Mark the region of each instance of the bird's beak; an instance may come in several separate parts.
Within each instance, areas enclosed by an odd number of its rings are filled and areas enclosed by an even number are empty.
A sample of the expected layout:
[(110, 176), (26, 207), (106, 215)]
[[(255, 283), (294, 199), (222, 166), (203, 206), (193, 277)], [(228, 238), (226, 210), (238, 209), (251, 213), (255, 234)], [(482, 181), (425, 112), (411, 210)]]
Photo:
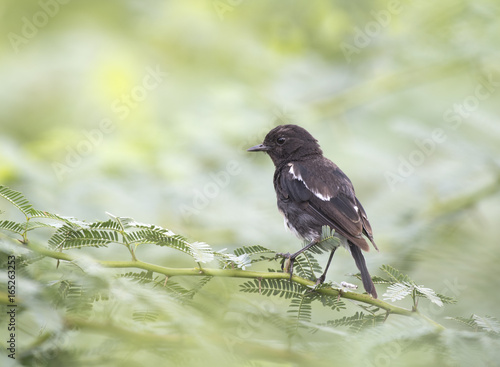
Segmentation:
[(270, 147), (263, 144), (259, 144), (259, 145), (254, 146), (246, 150), (250, 152), (264, 151), (268, 151), (270, 148)]

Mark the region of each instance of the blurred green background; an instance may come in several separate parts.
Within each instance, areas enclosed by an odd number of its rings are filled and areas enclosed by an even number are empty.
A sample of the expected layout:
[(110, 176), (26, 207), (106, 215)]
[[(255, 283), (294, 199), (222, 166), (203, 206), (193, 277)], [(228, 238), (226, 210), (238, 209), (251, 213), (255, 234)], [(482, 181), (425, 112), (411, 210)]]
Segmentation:
[[(380, 252), (365, 255), (373, 276), (381, 264), (391, 264), (427, 286), (460, 300), (432, 317), (446, 324), (443, 316), (498, 315), (500, 276), (499, 222), (500, 218), (500, 102), (499, 2), (493, 0), (424, 2), (410, 1), (166, 1), (69, 1), (65, 0), (5, 1), (0, 6), (0, 183), (24, 193), (37, 208), (90, 221), (107, 219), (106, 212), (164, 226), (195, 241), (204, 241), (216, 249), (258, 244), (280, 251), (296, 251), (301, 243), (283, 228), (272, 185), (273, 164), (264, 154), (248, 154), (245, 149), (262, 141), (267, 131), (278, 124), (293, 123), (303, 126), (319, 140), (326, 156), (336, 162), (353, 181), (356, 191), (369, 216)], [(138, 249), (139, 258), (167, 266), (193, 266), (191, 260), (158, 248)], [(353, 260), (344, 250), (336, 255), (328, 279), (356, 282), (345, 274), (356, 272)], [(85, 251), (118, 260), (128, 255), (112, 248), (98, 252), (91, 248)], [(18, 218), (6, 201), (0, 201), (1, 218)], [(225, 297), (236, 297), (238, 282), (227, 281)]]

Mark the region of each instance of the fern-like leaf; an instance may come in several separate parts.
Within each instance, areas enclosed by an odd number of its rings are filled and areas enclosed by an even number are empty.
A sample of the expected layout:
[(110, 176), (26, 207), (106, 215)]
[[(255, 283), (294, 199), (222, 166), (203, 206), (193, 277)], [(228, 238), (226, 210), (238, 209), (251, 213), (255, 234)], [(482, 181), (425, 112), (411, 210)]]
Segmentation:
[(338, 297), (333, 297), (318, 293), (312, 293), (315, 295), (315, 299), (318, 299), (323, 305), (324, 306), (329, 308), (335, 311), (339, 311), (343, 309), (346, 309), (346, 306), (342, 299)]
[[(374, 284), (389, 284), (394, 283), (391, 281), (386, 279), (379, 276), (372, 276), (372, 280)], [(361, 275), (362, 274), (358, 273), (354, 275), (360, 280), (362, 280)]]
[(222, 269), (229, 268), (239, 268), (244, 270), (251, 265), (253, 261), (250, 257), (250, 255), (246, 253), (242, 253), (242, 254), (238, 256), (234, 254), (228, 254), (224, 252), (227, 250), (226, 248), (218, 251), (213, 252), (214, 257), (215, 255), (219, 261), (220, 266)]
[(255, 245), (253, 246), (243, 246), (234, 250), (234, 254), (237, 256), (243, 255), (244, 254), (253, 255), (267, 253), (275, 253), (275, 251), (269, 249), (259, 245)]
[(107, 230), (119, 232), (123, 229), (122, 228), (119, 223), (111, 219), (110, 220), (104, 221), (100, 221), (92, 223), (89, 224), (89, 228), (92, 229)]
[(194, 258), (196, 262), (206, 263), (211, 262), (214, 258), (214, 253), (210, 246), (207, 244), (203, 242), (195, 242), (190, 244), (191, 252), (191, 253)]
[(25, 198), (23, 194), (17, 191), (13, 190), (6, 186), (0, 184), (0, 196), (4, 198), (17, 208), (28, 218), (31, 214), (32, 206), (29, 201)]
[[(372, 280), (374, 284), (389, 284), (387, 285), (393, 284), (398, 282), (392, 277), (392, 276), (388, 279), (378, 276), (372, 276)], [(362, 280), (361, 275), (359, 272), (351, 275), (353, 276), (360, 280)], [(401, 278), (404, 279), (404, 276)], [(385, 266), (386, 265), (382, 266), (385, 267)]]
[(312, 309), (311, 305), (312, 299), (305, 294), (302, 294), (301, 297), (292, 299), (287, 312), (288, 316), (292, 318), (293, 322), (289, 325), (291, 326), (287, 329), (288, 334), (292, 335), (297, 333), (299, 329), (305, 327), (304, 323), (309, 323), (311, 320)]
[(65, 299), (66, 309), (68, 313), (74, 314), (80, 317), (88, 317), (93, 307), (94, 298), (89, 297), (88, 290), (82, 285), (75, 282), (69, 281), (65, 281), (60, 284), (59, 288), (59, 292), (63, 297)]
[(384, 300), (389, 300), (392, 302), (404, 299), (407, 296), (411, 294), (413, 290), (413, 286), (409, 284), (398, 283), (394, 283), (388, 287), (386, 291), (383, 295)]
[(118, 223), (122, 230), (132, 230), (139, 229), (147, 230), (155, 232), (160, 233), (167, 236), (171, 236), (176, 235), (172, 231), (152, 224), (148, 224), (140, 223), (129, 217), (123, 217), (115, 216), (109, 213), (105, 213), (111, 217), (114, 222)]
[[(329, 252), (335, 248), (340, 247), (340, 239), (335, 236), (335, 231), (330, 226), (324, 225), (326, 226), (322, 226), (322, 232), (321, 237), (317, 244), (310, 248), (310, 252), (317, 254), (321, 254), (324, 252)], [(304, 242), (304, 246), (308, 244), (308, 242)]]
[(259, 293), (266, 296), (275, 296), (284, 297), (287, 299), (301, 297), (306, 288), (300, 285), (301, 284), (294, 283), (284, 279), (263, 279), (259, 282), (256, 278), (255, 280), (244, 282), (240, 287), (240, 291), (248, 293)]
[(315, 273), (321, 273), (322, 269), (317, 260), (309, 253), (305, 252), (296, 258), (294, 265), (294, 270), (298, 276), (311, 280), (316, 280), (316, 276)]
[(203, 276), (192, 288), (192, 293), (191, 297), (194, 297), (209, 281), (213, 279), (213, 276)]
[(477, 331), (478, 327), (474, 320), (472, 316), (470, 318), (460, 317), (445, 317), (446, 319), (455, 321), (460, 323)]
[(490, 316), (486, 316), (482, 317), (474, 314), (468, 318), (460, 317), (446, 317), (446, 319), (453, 320), (473, 329), (475, 331), (484, 331), (496, 334), (500, 334), (500, 322), (495, 318)]
[(414, 287), (417, 292), (417, 296), (424, 297), (426, 298), (440, 307), (442, 307), (443, 303), (440, 297), (436, 294), (434, 290), (420, 286), (415, 285)]
[[(72, 226), (76, 228), (84, 228), (88, 227), (88, 224), (73, 217), (62, 216), (44, 211), (41, 210), (31, 209), (29, 213), (30, 215), (30, 219), (36, 218), (41, 219), (47, 219), (56, 220), (64, 223), (67, 225)], [(58, 228), (62, 226), (61, 224), (53, 224), (54, 227)]]
[(68, 235), (61, 244), (61, 248), (66, 249), (86, 247), (102, 247), (106, 246), (111, 243), (119, 243), (118, 233), (112, 232), (99, 230), (95, 230), (83, 229), (81, 230), (75, 231), (68, 233)]
[[(362, 308), (366, 312), (371, 315), (377, 315), (380, 310), (380, 308), (373, 305), (368, 305), (358, 304), (358, 307)], [(385, 318), (385, 315), (384, 316)]]
[(57, 228), (59, 227), (51, 224), (30, 221), (23, 223), (19, 223), (11, 221), (5, 220), (0, 222), (0, 229), (7, 230), (23, 236), (27, 232), (37, 228)]
[(175, 235), (171, 236), (162, 236), (161, 240), (157, 241), (157, 245), (162, 246), (166, 246), (174, 248), (178, 250), (186, 253), (190, 255), (192, 255), (189, 242), (188, 242), (186, 238), (180, 235)]
[(56, 249), (60, 249), (67, 240), (72, 237), (74, 233), (82, 229), (82, 227), (73, 223), (66, 223), (62, 226), (49, 238), (48, 243), (51, 248)]
[(22, 235), (25, 233), (26, 229), (26, 223), (19, 223), (11, 221), (5, 220), (1, 221), (0, 222), (0, 229), (9, 231), (17, 234)]
[(191, 245), (183, 236), (177, 235), (172, 235), (169, 231), (161, 229), (155, 228), (148, 228), (126, 233), (126, 235), (129, 243), (137, 246), (143, 244), (155, 244), (161, 246), (165, 246), (173, 248), (190, 255), (194, 257)]
[(130, 279), (138, 283), (139, 284), (147, 284), (153, 282), (153, 272), (151, 271), (144, 271), (139, 273), (135, 272), (129, 272), (124, 274), (120, 274), (119, 277), (121, 278), (125, 278)]
[(60, 225), (53, 224), (47, 223), (38, 222), (34, 221), (28, 221), (30, 222), (26, 222), (26, 231), (30, 231), (34, 229), (41, 228), (53, 228), (55, 229), (60, 228)]
[(190, 255), (191, 256), (193, 256), (191, 249), (190, 243), (188, 242), (186, 238), (180, 235), (175, 235), (171, 236), (165, 236), (163, 240), (156, 243), (157, 245), (162, 246), (167, 246), (175, 249)]
[(193, 257), (196, 262), (207, 263), (214, 259), (214, 252), (207, 243), (200, 242), (190, 243), (182, 236), (178, 235), (167, 229), (155, 225), (136, 222), (133, 218), (125, 217), (120, 217), (107, 213), (112, 218), (104, 222), (97, 222), (90, 225), (90, 229), (95, 229), (112, 231), (120, 233), (124, 238), (124, 243), (128, 245), (133, 245), (138, 246), (144, 244), (154, 244), (160, 246), (165, 246), (170, 247), (185, 253)]
[(129, 232), (125, 233), (128, 244), (137, 246), (143, 244), (155, 244), (160, 242), (167, 241), (167, 237), (164, 234), (148, 230), (137, 230), (139, 231)]
[(357, 333), (366, 327), (375, 325), (379, 324), (384, 321), (386, 315), (371, 315), (366, 315), (362, 312), (357, 312), (352, 316), (348, 317), (344, 316), (344, 317), (340, 319), (326, 321), (328, 326), (336, 327), (347, 326), (353, 332)]
[(393, 283), (394, 283), (416, 284), (415, 283), (408, 275), (403, 274), (398, 270), (388, 265), (382, 265), (381, 270), (385, 272), (389, 276)]
[(364, 319), (365, 316), (363, 312), (357, 312), (352, 316), (348, 316), (350, 317), (344, 316), (343, 318), (339, 319), (331, 320), (327, 321), (327, 325), (335, 327), (345, 326), (349, 326), (349, 327), (357, 324)]
[(486, 316), (482, 317), (474, 314), (472, 317), (473, 318), (475, 323), (482, 329), (487, 332), (490, 332), (496, 334), (500, 334), (500, 325), (499, 320), (495, 318), (490, 316)]
[(453, 297), (446, 296), (442, 294), (438, 293), (436, 293), (436, 296), (440, 298), (441, 302), (444, 304), (455, 304), (457, 303), (457, 299)]
[(127, 217), (123, 217), (115, 216), (108, 212), (106, 213), (110, 218), (111, 216), (112, 220), (119, 224), (121, 229), (124, 230), (130, 228), (134, 228), (137, 223), (133, 218)]
[(189, 300), (194, 296), (193, 290), (188, 289), (169, 279), (166, 283), (163, 281), (156, 281), (155, 287), (162, 287), (166, 291), (172, 296), (181, 302)]

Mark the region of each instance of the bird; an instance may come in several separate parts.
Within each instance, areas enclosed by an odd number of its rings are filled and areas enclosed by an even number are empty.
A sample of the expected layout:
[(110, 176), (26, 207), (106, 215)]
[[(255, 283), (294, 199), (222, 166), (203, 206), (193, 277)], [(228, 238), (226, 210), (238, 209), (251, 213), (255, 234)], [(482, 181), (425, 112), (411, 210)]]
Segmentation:
[[(364, 288), (373, 298), (377, 298), (377, 293), (362, 252), (370, 249), (365, 237), (370, 241), (374, 248), (378, 250), (373, 238), (372, 229), (364, 209), (357, 197), (352, 183), (345, 173), (334, 163), (324, 156), (317, 140), (305, 129), (297, 125), (288, 124), (275, 127), (266, 135), (263, 142), (248, 149), (249, 152), (264, 152), (269, 155), (275, 166), (273, 182), (276, 193), (278, 210), (283, 215), (285, 224), (296, 236), (309, 243), (295, 253), (279, 253), (279, 255), (289, 260), (289, 271), (291, 280), (295, 258), (320, 243), (323, 226), (330, 226), (341, 245), (350, 252), (360, 273)], [(323, 283), (334, 254), (338, 246), (333, 246), (323, 274), (316, 281), (317, 286)]]

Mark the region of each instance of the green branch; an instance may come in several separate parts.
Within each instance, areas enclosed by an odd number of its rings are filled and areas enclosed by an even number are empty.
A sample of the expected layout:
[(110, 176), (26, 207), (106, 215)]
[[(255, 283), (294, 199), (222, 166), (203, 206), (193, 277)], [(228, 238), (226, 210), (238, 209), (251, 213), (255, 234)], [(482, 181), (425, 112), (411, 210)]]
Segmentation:
[[(107, 268), (135, 268), (150, 271), (170, 277), (177, 276), (208, 276), (259, 279), (289, 279), (289, 274), (278, 272), (269, 272), (238, 270), (233, 269), (193, 268), (170, 268), (137, 260), (127, 261), (115, 261), (93, 260), (98, 264)], [(370, 295), (344, 291), (339, 289), (329, 288), (320, 288), (315, 291), (330, 296), (348, 299), (363, 303), (372, 305), (384, 310), (389, 314), (393, 314), (419, 318), (434, 326), (438, 330), (444, 330), (444, 327), (423, 315), (414, 311), (392, 305), (381, 300), (372, 298)], [(78, 258), (65, 253), (50, 250), (42, 246), (29, 242), (26, 246), (31, 250), (45, 256), (60, 260), (69, 261), (76, 261)], [(306, 287), (310, 287), (311, 289), (315, 286), (315, 282), (293, 275), (291, 280)]]

